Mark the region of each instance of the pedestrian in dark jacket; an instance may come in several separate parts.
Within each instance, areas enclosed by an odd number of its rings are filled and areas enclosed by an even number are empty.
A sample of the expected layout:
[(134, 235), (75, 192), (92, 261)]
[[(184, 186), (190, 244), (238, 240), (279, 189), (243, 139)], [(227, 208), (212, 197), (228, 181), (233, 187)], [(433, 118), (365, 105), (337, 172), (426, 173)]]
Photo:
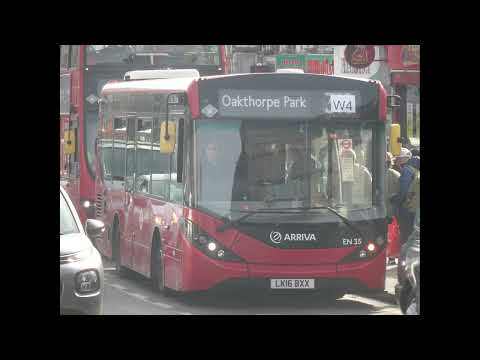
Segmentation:
[(415, 148), (411, 150), (412, 157), (415, 156), (420, 157), (420, 150), (419, 148)]
[(400, 183), (399, 181), (400, 177), (400, 173), (392, 168), (392, 164), (393, 156), (388, 151), (386, 154), (386, 163), (387, 169), (385, 181), (385, 201), (387, 218), (389, 223), (393, 220), (392, 219), (396, 214), (396, 210), (394, 204), (392, 204), (391, 199), (400, 192)]
[(394, 160), (394, 162), (393, 169), (401, 173), (403, 167), (412, 156), (411, 151), (406, 148), (401, 148), (401, 152), (400, 155), (396, 156)]
[(411, 183), (414, 179), (417, 171), (420, 171), (420, 158), (414, 155), (402, 168), (400, 179), (400, 189), (399, 193), (393, 200), (398, 209), (398, 219), (400, 227), (401, 244), (404, 245), (413, 229), (413, 225), (415, 216), (415, 212), (410, 210), (406, 205), (407, 195)]
[(392, 168), (393, 158), (392, 153), (386, 152), (386, 166), (387, 168), (385, 182), (385, 193), (384, 191), (386, 211), (388, 226), (388, 239), (387, 254), (389, 258), (388, 264), (395, 264), (395, 257), (398, 257), (399, 247), (399, 242), (398, 238), (399, 234), (396, 206), (392, 203), (391, 199), (399, 193), (399, 183), (400, 173)]

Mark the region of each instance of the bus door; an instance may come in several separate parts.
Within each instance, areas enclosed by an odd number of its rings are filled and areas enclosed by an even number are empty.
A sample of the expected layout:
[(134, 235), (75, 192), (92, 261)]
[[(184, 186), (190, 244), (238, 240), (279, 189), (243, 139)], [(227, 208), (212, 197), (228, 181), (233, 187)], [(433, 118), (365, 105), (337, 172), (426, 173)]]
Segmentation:
[(179, 221), (183, 215), (184, 193), (184, 181), (178, 182), (177, 179), (178, 164), (183, 165), (183, 159), (179, 162), (179, 157), (184, 157), (184, 134), (185, 118), (183, 114), (173, 117), (172, 122), (175, 126), (176, 130), (176, 144), (174, 148), (174, 152), (170, 155), (170, 171), (171, 175), (170, 182), (169, 196), (171, 212), (169, 214), (169, 241), (171, 245), (175, 250), (172, 254), (172, 261), (169, 269), (172, 274), (171, 279), (176, 282), (170, 285), (175, 289), (179, 289), (182, 287), (183, 261), (183, 248), (181, 240), (181, 234)]
[[(105, 180), (104, 195), (104, 209), (106, 217), (106, 223), (113, 225), (115, 213), (119, 215), (120, 227), (120, 239), (124, 238), (122, 232), (125, 227), (124, 207), (125, 201), (125, 173), (126, 135), (126, 118), (123, 116), (117, 116), (113, 118), (112, 129), (112, 136), (111, 173), (111, 181)], [(110, 244), (113, 234), (113, 229), (109, 228)]]
[(134, 190), (130, 205), (128, 212), (129, 226), (132, 230), (133, 235), (132, 250), (132, 265), (134, 270), (146, 275), (150, 273), (150, 256), (151, 228), (150, 201), (149, 196), (151, 185), (151, 175), (152, 147), (151, 139), (152, 123), (152, 118), (136, 118), (136, 125), (135, 140), (136, 138), (135, 155)]
[[(179, 256), (176, 250), (178, 244), (172, 236), (172, 226), (173, 212), (175, 207), (170, 204), (171, 198), (171, 186), (170, 162), (171, 154), (160, 152), (160, 126), (163, 121), (156, 117), (153, 119), (152, 138), (151, 180), (151, 185), (149, 191), (153, 197), (152, 204), (152, 213), (150, 213), (150, 222), (159, 229), (164, 270), (164, 279), (169, 287), (176, 288), (176, 265), (175, 256)], [(154, 228), (149, 228), (152, 232)]]
[(129, 268), (133, 268), (133, 244), (135, 233), (134, 204), (134, 187), (135, 155), (135, 142), (136, 122), (136, 118), (128, 116), (127, 119), (127, 136), (125, 150), (125, 171), (124, 184), (125, 188), (124, 197), (124, 205), (125, 223), (123, 241), (121, 248), (122, 263)]
[(66, 137), (68, 136), (67, 132), (69, 127), (69, 121), (68, 117), (61, 116), (60, 119), (60, 177), (61, 181), (65, 181), (66, 183), (68, 172), (68, 156), (66, 146)]

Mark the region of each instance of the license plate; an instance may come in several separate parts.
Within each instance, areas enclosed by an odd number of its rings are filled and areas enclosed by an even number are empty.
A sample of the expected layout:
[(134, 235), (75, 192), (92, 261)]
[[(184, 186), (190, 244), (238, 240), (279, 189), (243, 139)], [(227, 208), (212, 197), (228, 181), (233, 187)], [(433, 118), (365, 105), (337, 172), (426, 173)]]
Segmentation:
[(271, 279), (271, 289), (314, 289), (314, 283), (315, 279)]

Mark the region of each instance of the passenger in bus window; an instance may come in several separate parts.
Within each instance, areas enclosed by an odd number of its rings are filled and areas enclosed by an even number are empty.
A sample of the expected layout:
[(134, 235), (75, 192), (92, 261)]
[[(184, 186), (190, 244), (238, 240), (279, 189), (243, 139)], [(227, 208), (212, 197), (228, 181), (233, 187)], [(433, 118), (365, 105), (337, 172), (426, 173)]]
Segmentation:
[(202, 195), (202, 199), (208, 201), (231, 199), (231, 186), (229, 190), (226, 187), (227, 182), (223, 179), (222, 168), (220, 165), (220, 153), (218, 148), (218, 144), (212, 141), (207, 141), (205, 148), (204, 153), (201, 159), (201, 168), (200, 166), (202, 189), (201, 193)]
[(372, 206), (372, 176), (366, 167), (362, 165), (358, 162), (357, 154), (353, 149), (343, 150), (352, 154), (353, 158), (353, 183), (343, 181), (344, 190), (346, 201), (352, 208), (364, 207)]
[(218, 159), (217, 146), (215, 143), (209, 142), (211, 143), (208, 143), (205, 149), (205, 159), (204, 164), (205, 168), (209, 168), (207, 169), (214, 172), (218, 170)]
[(247, 201), (249, 198), (248, 173), (248, 155), (244, 151), (239, 154), (238, 160), (236, 161), (234, 177), (234, 181), (232, 193), (232, 201)]
[(300, 146), (296, 145), (292, 145), (290, 148), (290, 152), (291, 160), (287, 172), (287, 177), (289, 180), (304, 179), (306, 175), (307, 170), (305, 167), (305, 156)]
[(359, 163), (356, 156), (354, 156), (354, 176), (355, 180), (354, 185), (354, 198), (356, 194), (357, 201), (353, 203), (359, 206), (364, 206), (371, 205), (372, 193), (372, 176), (368, 169), (363, 165)]
[(372, 178), (372, 177), (371, 173), (366, 165), (365, 155), (365, 151), (360, 147), (358, 147), (356, 151), (357, 157), (357, 166), (364, 172), (368, 174), (368, 177)]

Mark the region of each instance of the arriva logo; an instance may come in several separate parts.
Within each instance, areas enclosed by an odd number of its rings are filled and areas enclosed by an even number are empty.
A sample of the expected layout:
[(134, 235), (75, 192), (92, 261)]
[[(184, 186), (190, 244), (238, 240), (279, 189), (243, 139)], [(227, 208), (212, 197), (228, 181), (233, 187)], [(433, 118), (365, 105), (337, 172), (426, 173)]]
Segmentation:
[(278, 244), (280, 244), (282, 240), (287, 241), (315, 241), (317, 240), (314, 233), (304, 234), (288, 233), (283, 236), (280, 232), (276, 231), (272, 231), (270, 234), (270, 239), (273, 243)]
[(270, 233), (270, 237), (271, 241), (277, 244), (279, 244), (281, 242), (282, 238), (281, 232), (273, 231)]

